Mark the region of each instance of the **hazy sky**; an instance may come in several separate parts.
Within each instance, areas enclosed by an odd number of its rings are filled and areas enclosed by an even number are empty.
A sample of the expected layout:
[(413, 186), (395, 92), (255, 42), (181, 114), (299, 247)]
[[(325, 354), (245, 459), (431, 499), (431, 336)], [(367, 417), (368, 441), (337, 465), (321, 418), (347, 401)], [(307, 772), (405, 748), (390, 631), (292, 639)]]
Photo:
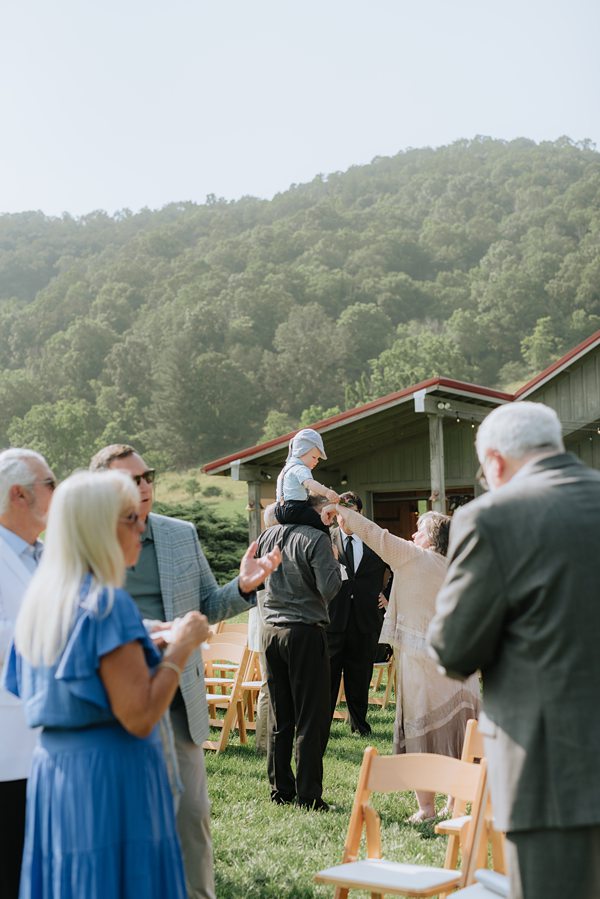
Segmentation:
[(159, 207), (172, 201), (204, 201), (208, 192), (231, 199), (246, 195), (268, 197), (297, 183), (411, 147), (438, 146), (480, 134), (509, 139), (522, 135), (540, 141), (566, 135), (575, 140), (590, 138), (600, 146), (600, 2), (593, 0), (315, 0), (0, 0), (0, 213), (39, 209), (51, 215)]

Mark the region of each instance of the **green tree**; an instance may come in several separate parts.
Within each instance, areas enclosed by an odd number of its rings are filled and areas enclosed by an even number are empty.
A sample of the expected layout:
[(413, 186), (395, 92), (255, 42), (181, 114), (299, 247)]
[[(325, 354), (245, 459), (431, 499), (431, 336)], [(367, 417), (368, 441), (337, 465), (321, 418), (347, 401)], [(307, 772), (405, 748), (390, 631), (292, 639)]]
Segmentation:
[(273, 343), (278, 355), (269, 357), (266, 363), (265, 377), (268, 382), (276, 385), (285, 398), (282, 403), (283, 411), (296, 416), (317, 397), (326, 403), (338, 401), (343, 393), (342, 380), (340, 369), (340, 351), (336, 345), (334, 323), (315, 303), (294, 309), (285, 323), (278, 327)]
[(448, 376), (464, 380), (469, 380), (471, 372), (468, 364), (456, 346), (451, 336), (442, 332), (437, 333), (430, 329), (426, 330), (420, 324), (416, 326), (399, 326), (396, 339), (390, 348), (382, 353), (376, 361), (371, 364), (372, 369), (367, 399), (372, 399), (436, 376)]
[(293, 419), (285, 413), (275, 410), (270, 410), (265, 419), (260, 439), (262, 443), (271, 440), (290, 432), (295, 429), (295, 424)]
[(340, 361), (346, 380), (353, 381), (358, 378), (370, 359), (374, 359), (391, 344), (393, 337), (392, 323), (387, 315), (374, 304), (356, 303), (346, 308), (339, 317), (335, 331), (334, 340), (340, 353)]
[(14, 418), (22, 418), (32, 406), (44, 399), (46, 392), (45, 387), (35, 380), (30, 373), (23, 369), (13, 370), (8, 369), (0, 372), (0, 446), (4, 446), (9, 442), (8, 429), (11, 422)]
[(22, 419), (14, 418), (7, 430), (11, 445), (28, 447), (42, 453), (59, 477), (64, 477), (77, 468), (86, 468), (92, 455), (98, 447), (97, 438), (99, 423), (97, 414), (93, 405), (84, 400), (60, 400), (53, 404), (34, 405)]
[(176, 355), (166, 360), (159, 378), (157, 438), (169, 449), (173, 464), (191, 465), (254, 442), (257, 435), (257, 428), (254, 422), (255, 394), (254, 385), (243, 368), (222, 354), (211, 352), (185, 360)]
[(298, 424), (298, 428), (302, 428), (312, 426), (317, 422), (334, 416), (340, 414), (342, 411), (339, 406), (334, 406), (329, 408), (325, 408), (319, 405), (311, 405), (301, 413), (300, 419)]
[(555, 359), (559, 357), (560, 353), (559, 348), (560, 342), (554, 332), (554, 324), (550, 315), (538, 319), (531, 335), (524, 338), (521, 343), (522, 355), (532, 372), (541, 371)]

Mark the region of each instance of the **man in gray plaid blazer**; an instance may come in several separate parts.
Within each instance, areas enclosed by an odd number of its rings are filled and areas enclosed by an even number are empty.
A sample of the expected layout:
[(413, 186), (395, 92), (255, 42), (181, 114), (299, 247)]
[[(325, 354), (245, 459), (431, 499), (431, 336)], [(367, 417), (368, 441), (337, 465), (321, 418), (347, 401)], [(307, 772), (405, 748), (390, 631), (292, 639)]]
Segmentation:
[[(200, 611), (213, 623), (242, 612), (255, 604), (255, 589), (278, 564), (279, 554), (254, 559), (256, 544), (251, 545), (242, 560), (239, 577), (219, 588), (203, 553), (193, 524), (180, 520), (152, 513), (154, 472), (131, 446), (119, 444), (106, 447), (94, 456), (90, 468), (95, 469), (120, 469), (131, 475), (138, 485), (140, 493), (140, 517), (147, 522), (142, 539), (142, 550), (137, 565), (128, 570), (125, 587), (133, 597), (144, 618), (169, 621), (192, 610)], [(189, 899), (211, 899), (215, 897), (209, 803), (202, 745), (209, 735), (208, 713), (202, 659), (199, 651), (194, 651), (184, 670), (179, 689), (170, 709), (179, 768), (183, 789), (177, 814), (177, 825), (183, 853)]]

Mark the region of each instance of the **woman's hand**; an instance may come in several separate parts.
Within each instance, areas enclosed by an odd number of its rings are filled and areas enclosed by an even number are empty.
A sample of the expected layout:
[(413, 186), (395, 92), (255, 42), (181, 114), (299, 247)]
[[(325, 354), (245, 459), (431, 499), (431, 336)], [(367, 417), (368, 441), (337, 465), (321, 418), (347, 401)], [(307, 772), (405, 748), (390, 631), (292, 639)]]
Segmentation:
[(331, 504), (324, 507), (321, 512), (321, 520), (326, 526), (330, 526), (335, 518), (337, 513), (337, 507), (335, 504)]
[(170, 644), (174, 649), (179, 648), (186, 648), (190, 647), (195, 648), (207, 639), (210, 633), (208, 620), (206, 616), (197, 611), (190, 611), (183, 617), (173, 622), (171, 639)]

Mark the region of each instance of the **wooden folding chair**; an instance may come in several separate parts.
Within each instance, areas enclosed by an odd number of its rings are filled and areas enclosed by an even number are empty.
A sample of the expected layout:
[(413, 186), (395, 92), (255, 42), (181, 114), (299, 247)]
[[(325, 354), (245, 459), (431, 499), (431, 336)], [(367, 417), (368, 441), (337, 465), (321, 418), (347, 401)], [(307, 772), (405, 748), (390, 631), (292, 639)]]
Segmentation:
[[(387, 894), (422, 897), (434, 895), (470, 884), (473, 880), (478, 844), (482, 834), (483, 814), (487, 800), (487, 766), (484, 759), (478, 766), (449, 757), (424, 753), (387, 756), (379, 756), (372, 746), (365, 750), (349, 824), (342, 864), (320, 871), (315, 878), (317, 882), (335, 884), (335, 899), (345, 899), (350, 889), (369, 890), (373, 899), (378, 899)], [(472, 825), (468, 829), (462, 849), (462, 870), (456, 870), (388, 861), (381, 856), (380, 819), (370, 801), (371, 793), (409, 791), (428, 791), (450, 794), (472, 804)], [(358, 860), (361, 838), (364, 829), (366, 837), (367, 859)]]
[[(238, 666), (233, 662), (224, 661), (218, 662), (207, 662), (205, 653), (205, 682), (209, 688), (209, 692), (217, 692), (211, 688), (214, 687), (229, 686), (233, 678)], [(225, 642), (242, 646), (247, 645), (247, 634), (235, 631), (228, 632), (218, 632), (210, 638), (212, 642)]]
[(379, 663), (374, 663), (373, 670), (373, 677), (371, 685), (371, 689), (375, 691), (379, 691), (383, 678), (383, 674), (387, 673), (386, 684), (383, 697), (373, 696), (369, 696), (369, 704), (381, 706), (386, 709), (391, 699), (392, 691), (396, 692), (397, 676), (396, 661), (393, 653), (388, 661)]
[(510, 891), (509, 879), (506, 875), (483, 869), (475, 871), (475, 884), (472, 885), (451, 894), (453, 899), (500, 899), (500, 897), (509, 897)]
[(225, 633), (229, 634), (234, 633), (248, 635), (248, 622), (235, 622), (224, 620), (217, 623), (217, 633), (221, 635)]
[[(203, 657), (208, 670), (212, 670), (225, 661), (236, 666), (232, 678), (214, 678), (209, 675), (207, 679), (209, 688), (215, 686), (214, 681), (220, 681), (221, 689), (228, 688), (229, 692), (217, 693), (207, 692), (206, 698), (209, 709), (209, 722), (211, 726), (222, 728), (218, 741), (206, 740), (203, 744), (203, 748), (221, 752), (226, 748), (231, 731), (237, 721), (241, 744), (246, 742), (246, 732), (242, 704), (242, 684), (247, 670), (250, 651), (245, 643), (240, 644), (227, 642), (220, 642), (215, 638), (203, 651)], [(223, 717), (218, 716), (217, 709), (224, 709), (225, 713)]]
[(339, 705), (346, 702), (343, 672), (340, 679), (340, 684), (335, 708), (333, 716), (333, 720), (339, 720), (348, 721), (348, 712), (347, 708), (343, 710), (338, 708)]
[(262, 686), (262, 679), (259, 661), (259, 653), (255, 651), (251, 651), (245, 676), (242, 685), (242, 701), (246, 722), (245, 726), (247, 730), (256, 730), (255, 710), (258, 694)]
[[(435, 828), (436, 833), (449, 835), (444, 866), (448, 868), (453, 868), (457, 866), (459, 849), (466, 829), (470, 824), (471, 816), (467, 814), (466, 803), (455, 798), (452, 818), (438, 823)], [(491, 849), (492, 860), (494, 872), (506, 873), (506, 865), (504, 847), (504, 835), (493, 828), (493, 813), (489, 796), (485, 815), (485, 829), (487, 839), (481, 841), (478, 865), (483, 868), (487, 866), (488, 845)], [(466, 727), (461, 760), (472, 764), (481, 762), (485, 754), (483, 739), (479, 731), (476, 719), (469, 719)]]

